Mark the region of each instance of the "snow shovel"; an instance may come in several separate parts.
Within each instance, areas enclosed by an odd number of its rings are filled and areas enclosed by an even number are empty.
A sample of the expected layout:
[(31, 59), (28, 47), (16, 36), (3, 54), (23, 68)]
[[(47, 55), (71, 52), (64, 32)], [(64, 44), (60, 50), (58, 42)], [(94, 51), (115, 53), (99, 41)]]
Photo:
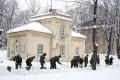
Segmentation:
[(7, 66), (7, 69), (10, 73), (12, 68), (9, 66)]
[(26, 70), (28, 70), (29, 72), (30, 69), (31, 68), (27, 66), (26, 68), (25, 66)]

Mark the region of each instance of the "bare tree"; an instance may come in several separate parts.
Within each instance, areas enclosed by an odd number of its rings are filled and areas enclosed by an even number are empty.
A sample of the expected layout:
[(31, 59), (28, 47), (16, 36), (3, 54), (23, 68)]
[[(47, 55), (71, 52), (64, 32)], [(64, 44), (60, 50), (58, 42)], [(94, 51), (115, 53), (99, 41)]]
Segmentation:
[(3, 31), (2, 36), (1, 34), (2, 43), (3, 41), (3, 45), (4, 47), (7, 43), (5, 42), (7, 41), (6, 36), (6, 31), (10, 29), (11, 29), (11, 28), (13, 24), (12, 25), (12, 20), (13, 20), (15, 15), (16, 15), (17, 4), (15, 0), (0, 0), (0, 27)]
[[(119, 40), (120, 36), (120, 13), (119, 15), (120, 11), (120, 1), (118, 0), (100, 0), (101, 2), (102, 3), (98, 2), (98, 8), (97, 19), (98, 17), (97, 21), (97, 25), (98, 24), (100, 25), (102, 30), (103, 30), (104, 34), (102, 34), (106, 37), (107, 47), (107, 53), (109, 56), (112, 52), (112, 47), (114, 47), (114, 45), (112, 45), (112, 41), (115, 40), (116, 42), (116, 49), (118, 56), (119, 59), (120, 57), (120, 44)], [(80, 6), (84, 4), (82, 3), (75, 8), (75, 9), (68, 11), (70, 14), (70, 11), (72, 15), (75, 22), (74, 23), (79, 26), (78, 23), (83, 23), (86, 21), (92, 20), (90, 19), (94, 17), (93, 16), (91, 12), (88, 11), (93, 11), (93, 6), (94, 8), (93, 4), (89, 3), (91, 4), (87, 5), (87, 7), (83, 6), (85, 7)], [(89, 23), (84, 23), (86, 24), (92, 25)], [(87, 1), (86, 3), (88, 4)]]
[[(107, 25), (112, 27), (109, 27), (110, 29), (109, 41), (108, 48), (108, 55), (111, 51), (111, 46), (110, 48), (111, 44), (110, 46), (111, 40), (111, 39), (114, 35), (114, 38), (116, 42), (116, 49), (119, 60), (120, 58), (120, 45), (119, 41), (120, 35), (119, 37), (120, 33), (120, 24), (119, 26), (120, 22), (120, 14), (119, 16), (120, 11), (120, 7), (119, 4), (120, 6), (120, 1), (118, 0), (109, 0), (105, 1), (103, 0), (104, 4), (104, 9), (105, 7), (107, 14), (106, 12), (106, 17), (104, 17), (106, 20)], [(113, 36), (112, 37), (112, 33), (114, 33)]]
[[(31, 16), (39, 15), (41, 13), (41, 5), (40, 5), (40, 1), (37, 0), (30, 0), (30, 1), (28, 1), (28, 2), (26, 1), (27, 5), (28, 8), (27, 9), (23, 11), (22, 9), (19, 13), (17, 17), (18, 20), (14, 22), (17, 22), (19, 25), (18, 26), (24, 25), (25, 24), (29, 23), (29, 19)], [(17, 21), (19, 21), (19, 23)], [(20, 24), (19, 23), (20, 23)], [(17, 24), (16, 24), (17, 25)]]

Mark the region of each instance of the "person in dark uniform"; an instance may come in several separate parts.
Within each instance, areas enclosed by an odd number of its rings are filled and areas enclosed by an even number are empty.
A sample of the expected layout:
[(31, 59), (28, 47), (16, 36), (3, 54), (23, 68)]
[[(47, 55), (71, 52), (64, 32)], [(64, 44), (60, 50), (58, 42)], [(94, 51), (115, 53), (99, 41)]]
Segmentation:
[(29, 70), (30, 70), (30, 67), (31, 69), (33, 59), (35, 59), (35, 56), (31, 57), (29, 57), (26, 61), (26, 65), (27, 65), (26, 69)]
[(113, 63), (113, 57), (110, 57), (109, 61), (109, 65), (112, 65)]
[(97, 59), (96, 63), (99, 65), (100, 64), (100, 60), (99, 55), (97, 55)]
[(106, 55), (105, 57), (105, 61), (106, 65), (109, 65), (109, 55)]
[(90, 67), (92, 67), (93, 61), (93, 56), (92, 54), (90, 61)]
[(22, 57), (19, 55), (17, 55), (13, 57), (13, 61), (15, 61), (15, 69), (18, 69), (18, 67), (21, 68), (22, 64)]
[(44, 53), (44, 54), (40, 56), (40, 60), (41, 68), (39, 69), (45, 69), (44, 65), (45, 63), (45, 59), (46, 53)]
[(78, 67), (77, 58), (77, 56), (73, 56), (75, 57), (71, 60), (71, 68), (74, 68), (72, 67), (77, 68)]
[(74, 57), (71, 61), (71, 68), (74, 68), (72, 67), (77, 68), (78, 68), (78, 66), (79, 56), (74, 56)]
[(87, 67), (88, 61), (88, 56), (87, 54), (84, 58), (84, 67)]
[(71, 68), (74, 68), (72, 67), (77, 68), (78, 68), (78, 66), (79, 64), (82, 69), (83, 65), (83, 59), (79, 56), (74, 56), (74, 57), (71, 61)]
[(81, 68), (83, 67), (83, 58), (79, 57), (78, 62), (79, 63)]
[(60, 64), (61, 64), (59, 60), (61, 57), (61, 55), (60, 55), (58, 56), (57, 56), (50, 58), (50, 69), (56, 69), (56, 62)]

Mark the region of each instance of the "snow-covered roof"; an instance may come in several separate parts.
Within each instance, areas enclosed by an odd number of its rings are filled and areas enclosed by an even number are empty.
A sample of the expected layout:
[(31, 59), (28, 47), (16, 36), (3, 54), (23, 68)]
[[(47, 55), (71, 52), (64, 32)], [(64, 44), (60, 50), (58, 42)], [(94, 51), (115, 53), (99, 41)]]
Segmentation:
[(53, 10), (52, 11), (48, 13), (44, 13), (39, 15), (33, 16), (28, 20), (30, 21), (34, 21), (48, 18), (57, 18), (70, 21), (73, 21), (70, 16), (71, 15), (69, 15), (62, 13), (59, 12), (55, 9)]
[(29, 21), (33, 21), (45, 19), (50, 18), (57, 18), (70, 21), (74, 21), (72, 19), (60, 16), (42, 16), (44, 17), (39, 17), (30, 19)]
[(6, 32), (8, 33), (17, 32), (29, 30), (34, 31), (43, 32), (48, 33), (52, 33), (49, 29), (37, 22), (32, 22), (24, 26), (15, 28), (8, 31)]
[[(50, 14), (54, 15), (52, 14), (53, 12), (52, 11), (50, 12), (39, 14), (32, 16), (31, 17), (31, 18), (35, 18), (43, 16), (52, 15)], [(70, 15), (69, 15), (65, 13), (63, 13), (57, 10), (55, 10), (55, 13), (61, 15), (66, 16), (70, 18)]]
[(73, 30), (72, 32), (72, 36), (76, 37), (87, 38), (87, 37), (79, 33), (74, 32)]

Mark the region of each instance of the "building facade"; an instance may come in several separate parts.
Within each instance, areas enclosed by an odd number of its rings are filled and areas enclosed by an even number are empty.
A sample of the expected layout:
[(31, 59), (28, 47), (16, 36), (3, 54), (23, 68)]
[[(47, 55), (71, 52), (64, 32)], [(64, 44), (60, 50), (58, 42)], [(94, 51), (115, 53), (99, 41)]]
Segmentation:
[[(98, 54), (101, 53), (99, 54), (104, 54), (105, 53), (106, 55), (108, 47), (108, 43), (104, 32), (100, 25), (95, 25), (97, 26), (96, 31), (96, 41), (98, 44)], [(75, 29), (76, 31), (81, 33), (87, 37), (85, 45), (86, 47), (85, 53), (88, 54), (93, 52), (93, 47), (92, 38), (93, 26), (86, 26), (82, 27), (78, 27)], [(116, 54), (116, 40), (113, 36), (111, 42), (111, 52), (112, 54)]]
[(31, 17), (30, 21), (31, 21), (30, 23), (24, 26), (15, 28), (16, 29), (12, 29), (7, 32), (8, 36), (8, 47), (7, 45), (8, 53), (8, 57), (10, 57), (10, 58), (18, 54), (19, 54), (25, 59), (31, 56), (36, 56), (36, 60), (39, 60), (41, 54), (42, 55), (43, 53), (47, 53), (46, 60), (47, 58), (48, 62), (51, 57), (60, 55), (62, 56), (61, 59), (63, 61), (70, 61), (75, 55), (79, 55), (82, 57), (84, 56), (85, 52), (85, 45), (86, 37), (79, 33), (72, 31), (73, 25), (73, 20), (69, 17), (71, 16), (61, 13), (60, 13), (55, 10), (52, 11), (52, 12), (44, 14), (37, 16), (35, 16)]

